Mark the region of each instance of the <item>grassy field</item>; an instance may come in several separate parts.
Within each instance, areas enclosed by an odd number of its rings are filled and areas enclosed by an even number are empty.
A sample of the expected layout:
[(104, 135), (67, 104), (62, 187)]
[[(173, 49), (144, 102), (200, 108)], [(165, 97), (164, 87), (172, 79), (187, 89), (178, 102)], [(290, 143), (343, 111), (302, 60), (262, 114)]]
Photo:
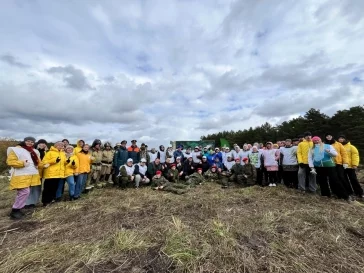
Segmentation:
[(325, 198), (315, 195), (303, 195), (280, 186), (276, 188), (265, 188), (255, 187), (243, 189), (239, 188), (223, 190), (216, 184), (203, 185), (183, 195), (152, 191), (148, 188), (123, 191), (111, 188), (95, 190), (80, 200), (73, 202), (61, 202), (48, 207), (29, 211), (26, 220), (15, 222), (7, 218), (15, 193), (7, 190), (8, 185), (7, 181), (0, 181), (0, 272), (130, 272), (134, 273), (147, 272), (302, 272), (312, 273), (319, 272), (337, 273), (364, 272), (364, 205), (358, 202), (349, 204), (343, 201)]

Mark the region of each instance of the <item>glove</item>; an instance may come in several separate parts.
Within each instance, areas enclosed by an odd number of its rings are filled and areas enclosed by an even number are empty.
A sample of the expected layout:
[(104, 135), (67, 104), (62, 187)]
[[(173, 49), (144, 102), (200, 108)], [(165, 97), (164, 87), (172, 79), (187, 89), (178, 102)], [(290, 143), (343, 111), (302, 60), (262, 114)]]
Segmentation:
[(66, 163), (68, 163), (66, 164), (70, 163), (70, 159), (67, 159)]
[(59, 163), (61, 161), (60, 157), (57, 157), (56, 162), (57, 163)]
[(316, 176), (317, 173), (315, 169), (316, 168), (311, 168), (311, 169), (310, 173), (313, 174), (315, 174)]
[(72, 164), (72, 166), (75, 166), (75, 161), (73, 159)]
[(27, 167), (31, 164), (27, 161), (29, 160), (25, 160), (23, 161), (24, 163), (24, 167)]
[(303, 163), (299, 163), (299, 166), (302, 168), (306, 167), (305, 166), (305, 164)]
[(42, 167), (47, 168), (51, 165), (48, 163), (46, 164)]
[(346, 169), (348, 168), (348, 164), (343, 164), (343, 168)]

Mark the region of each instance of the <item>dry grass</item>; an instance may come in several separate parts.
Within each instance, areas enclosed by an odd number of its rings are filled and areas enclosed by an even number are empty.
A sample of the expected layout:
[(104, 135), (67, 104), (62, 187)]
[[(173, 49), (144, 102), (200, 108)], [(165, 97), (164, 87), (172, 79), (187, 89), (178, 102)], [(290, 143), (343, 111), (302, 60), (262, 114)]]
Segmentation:
[[(337, 200), (322, 198), (317, 195), (301, 195), (292, 190), (288, 190), (283, 187), (272, 188), (222, 189), (217, 184), (205, 184), (181, 196), (147, 189), (121, 191), (114, 189), (106, 189), (96, 190), (77, 202), (65, 202), (56, 204), (46, 208), (38, 208), (27, 216), (26, 220), (19, 222), (10, 221), (7, 216), (15, 193), (7, 190), (7, 182), (3, 181), (0, 185), (0, 242), (0, 272), (139, 272), (305, 272), (309, 273), (322, 272), (332, 273), (336, 272), (351, 273), (364, 272), (364, 206), (358, 202), (350, 204)], [(18, 228), (6, 234), (1, 231)]]

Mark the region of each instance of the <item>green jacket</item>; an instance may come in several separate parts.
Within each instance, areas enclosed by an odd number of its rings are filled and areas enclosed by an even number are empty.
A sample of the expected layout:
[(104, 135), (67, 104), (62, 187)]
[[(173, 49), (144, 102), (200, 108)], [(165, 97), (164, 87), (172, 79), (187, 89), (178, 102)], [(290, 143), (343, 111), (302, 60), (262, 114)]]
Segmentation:
[(219, 173), (216, 172), (212, 172), (210, 168), (209, 170), (205, 172), (204, 176), (207, 182), (208, 181), (218, 181), (219, 179)]

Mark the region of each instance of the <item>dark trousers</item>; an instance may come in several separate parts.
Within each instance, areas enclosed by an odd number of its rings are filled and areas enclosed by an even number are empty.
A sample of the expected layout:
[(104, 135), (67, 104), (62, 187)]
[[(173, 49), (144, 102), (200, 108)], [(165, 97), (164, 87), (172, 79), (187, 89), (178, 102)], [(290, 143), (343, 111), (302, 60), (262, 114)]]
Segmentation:
[[(341, 182), (345, 189), (348, 194), (351, 195), (353, 194), (353, 189), (346, 174), (345, 175), (345, 170), (343, 166), (344, 165), (337, 164), (336, 167), (337, 174), (338, 178)], [(337, 195), (337, 194), (333, 188), (335, 194)]]
[(44, 186), (42, 196), (42, 203), (46, 205), (47, 204), (51, 203), (56, 198), (56, 194), (58, 187), (58, 183), (59, 185), (60, 178), (53, 178), (51, 179), (45, 179), (44, 182)]
[(296, 171), (283, 171), (283, 179), (285, 186), (290, 187), (288, 188), (293, 188), (297, 189), (298, 187), (298, 170)]
[(350, 168), (346, 168), (348, 169), (345, 169), (345, 173), (347, 177), (349, 180), (349, 182), (351, 185), (356, 196), (362, 197), (364, 193), (363, 194), (363, 190), (357, 178), (357, 177), (355, 169)]
[(279, 169), (277, 173), (277, 182), (280, 183), (281, 183), (281, 182), (283, 178), (283, 166), (281, 165), (279, 165)]
[(256, 180), (256, 184), (262, 186), (263, 176), (263, 170), (260, 168), (256, 168), (256, 172), (257, 176)]
[(278, 183), (276, 182), (277, 178), (277, 171), (267, 171), (267, 176), (268, 184), (274, 183)]
[(326, 196), (330, 197), (331, 193), (330, 189), (340, 198), (344, 199), (348, 199), (349, 196), (340, 180), (339, 179), (337, 175), (337, 172), (335, 167), (318, 167), (316, 168), (317, 174), (317, 180), (320, 185), (321, 193), (322, 196)]

